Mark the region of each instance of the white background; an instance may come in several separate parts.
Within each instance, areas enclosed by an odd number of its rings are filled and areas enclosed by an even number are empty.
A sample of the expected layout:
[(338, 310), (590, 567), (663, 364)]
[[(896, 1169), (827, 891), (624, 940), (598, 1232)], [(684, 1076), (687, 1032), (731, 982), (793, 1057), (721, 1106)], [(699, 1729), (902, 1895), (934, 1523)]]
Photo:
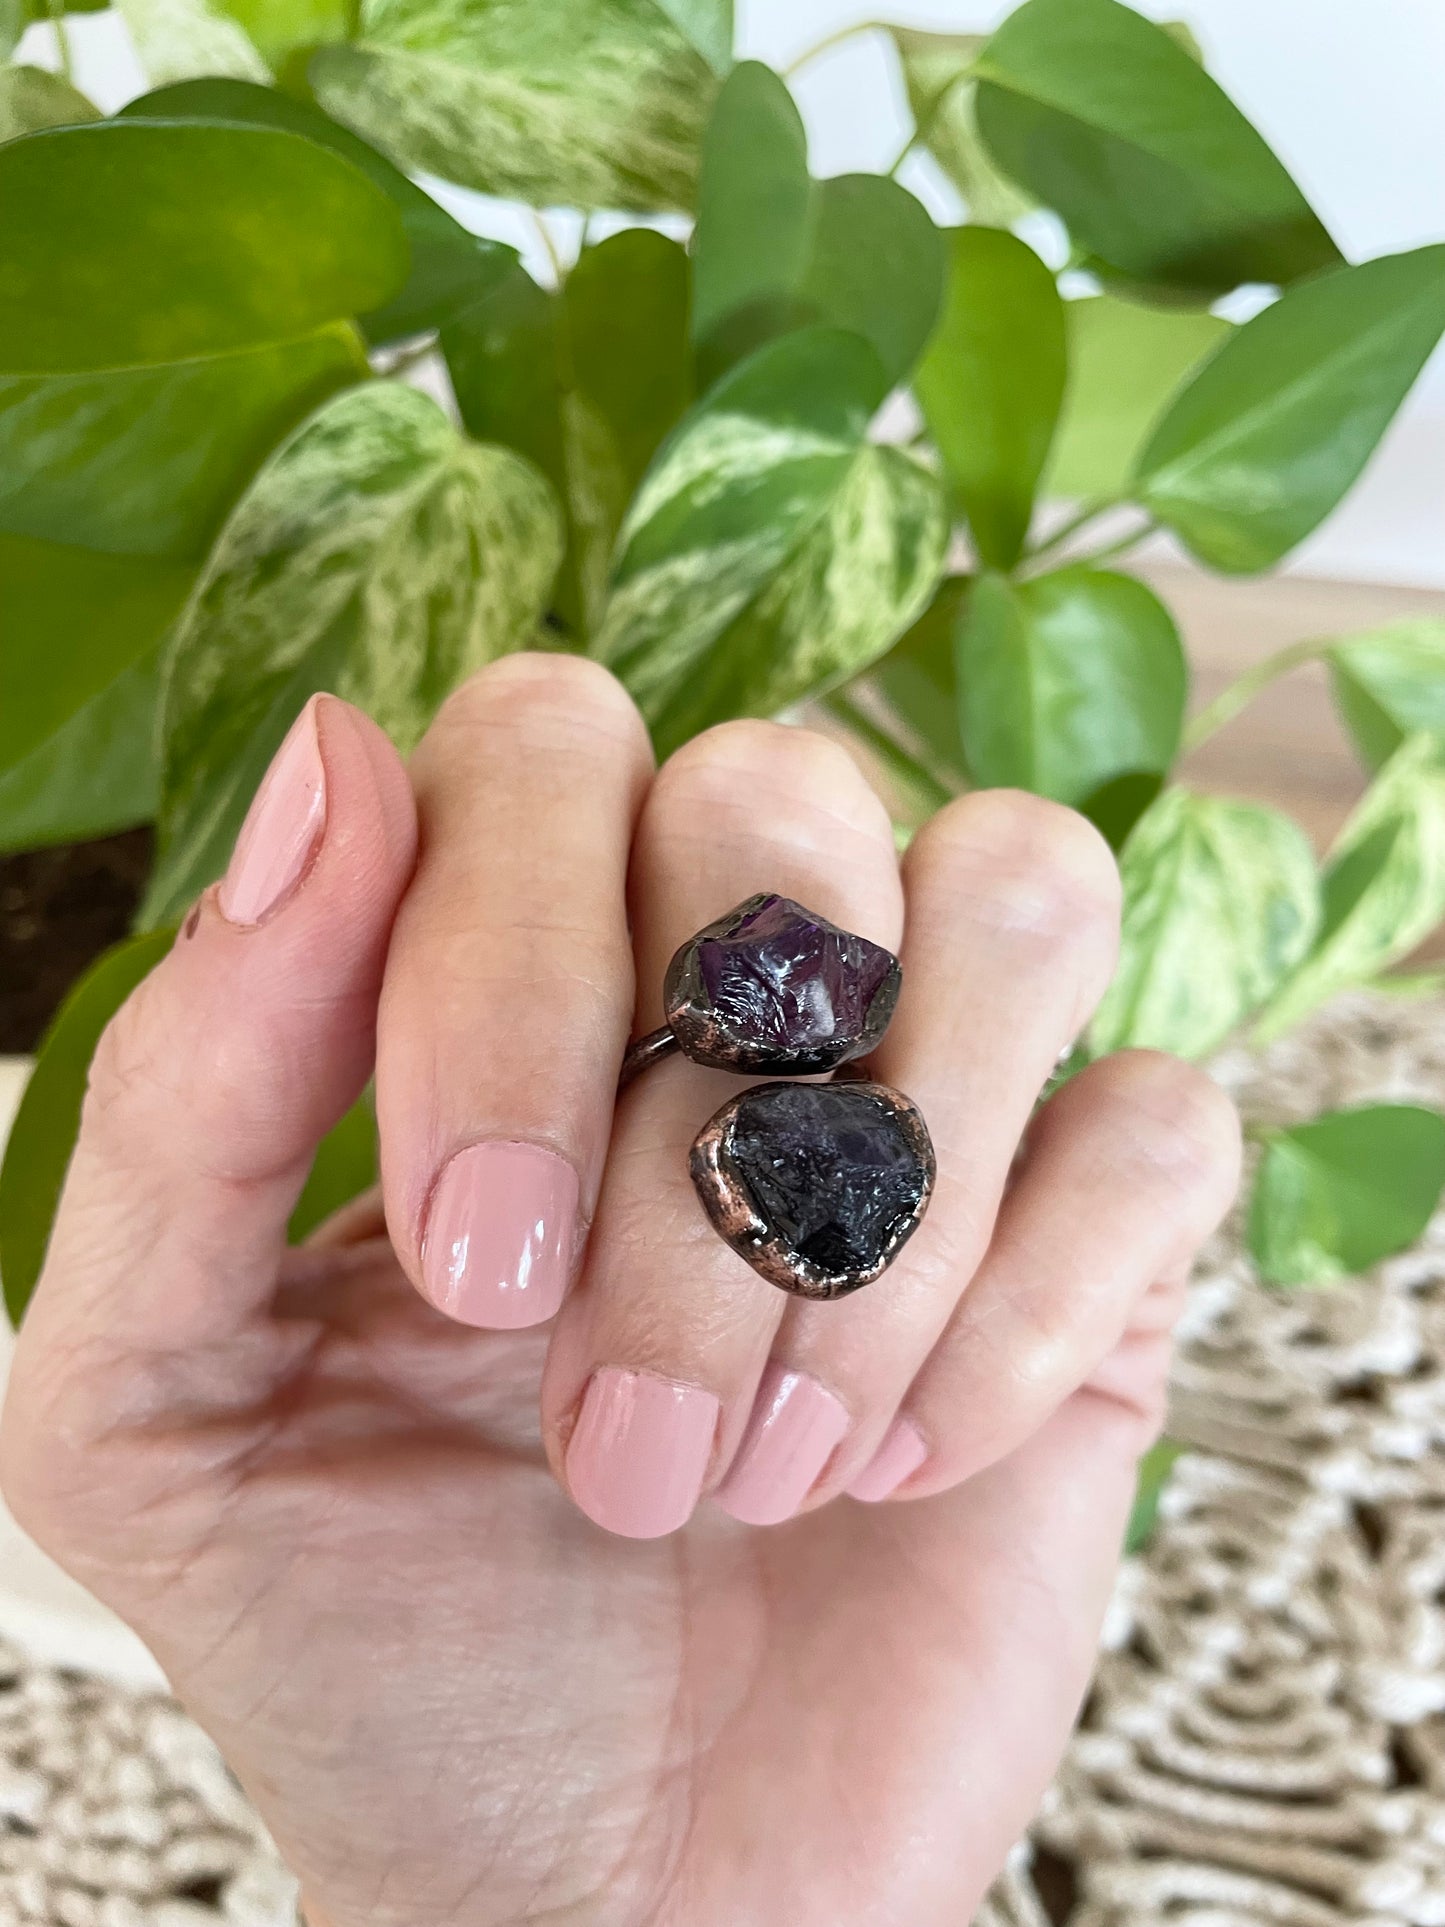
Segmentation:
[[(1197, 33), (1212, 71), (1267, 136), (1349, 256), (1357, 259), (1445, 238), (1445, 0), (1134, 0), (1140, 11), (1157, 18), (1184, 17)], [(1445, 354), (1438, 354), (1356, 493), (1291, 564), (1303, 573), (1445, 587)], [(882, 34), (868, 32), (824, 54), (800, 73), (794, 86), (808, 124), (815, 173), (889, 166), (909, 126), (897, 70)], [(780, 66), (839, 27), (886, 12), (913, 25), (968, 31), (985, 30), (1010, 10), (1009, 0), (911, 0), (896, 11), (840, 0), (738, 0), (738, 50)], [(112, 108), (144, 86), (115, 14), (77, 18), (78, 80), (104, 108)], [(471, 224), (525, 243), (530, 238), (509, 210), (451, 191), (445, 197)], [(925, 157), (909, 163), (903, 177), (942, 219), (957, 212), (948, 187)], [(23, 46), (25, 57), (47, 59), (46, 28), (33, 28)]]

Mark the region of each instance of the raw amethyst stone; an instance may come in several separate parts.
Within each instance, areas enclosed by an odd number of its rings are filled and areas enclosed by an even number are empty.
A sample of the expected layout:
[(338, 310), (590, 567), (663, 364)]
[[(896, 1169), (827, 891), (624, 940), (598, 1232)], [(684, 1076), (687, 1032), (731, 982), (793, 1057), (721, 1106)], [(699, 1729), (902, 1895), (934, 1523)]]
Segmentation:
[(810, 1269), (826, 1275), (873, 1274), (892, 1257), (915, 1226), (932, 1182), (927, 1143), (905, 1128), (894, 1105), (877, 1086), (847, 1082), (828, 1085), (763, 1084), (737, 1100), (728, 1136), (727, 1155), (759, 1217)]
[(753, 898), (700, 933), (675, 957), (667, 979), (669, 1018), (684, 1049), (698, 1061), (719, 1066), (796, 1074), (831, 1069), (871, 1049), (882, 1035), (896, 1003), (900, 981), (898, 962), (887, 949), (839, 928), (784, 896), (768, 895)]

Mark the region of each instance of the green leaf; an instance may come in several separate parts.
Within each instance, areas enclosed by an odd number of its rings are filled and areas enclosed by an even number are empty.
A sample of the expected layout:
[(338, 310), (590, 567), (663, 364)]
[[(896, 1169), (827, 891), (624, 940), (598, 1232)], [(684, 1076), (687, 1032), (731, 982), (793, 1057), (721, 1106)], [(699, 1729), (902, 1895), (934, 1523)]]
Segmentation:
[(805, 330), (772, 342), (724, 379), (681, 424), (646, 476), (622, 531), (613, 590), (595, 652), (622, 677), (641, 706), (662, 755), (711, 722), (733, 715), (770, 714), (858, 673), (883, 653), (923, 609), (940, 575), (947, 537), (946, 511), (938, 480), (903, 452), (866, 441), (867, 422), (884, 394), (884, 377), (873, 353), (860, 338), (833, 330)]
[(1167, 1438), (1158, 1441), (1141, 1459), (1137, 1473), (1135, 1498), (1127, 1529), (1124, 1549), (1127, 1556), (1141, 1551), (1151, 1538), (1156, 1525), (1163, 1491), (1174, 1466), (1187, 1448)]
[(1053, 276), (1031, 248), (1002, 230), (970, 225), (950, 234), (950, 271), (944, 311), (915, 378), (915, 391), (952, 486), (967, 517), (979, 557), (990, 567), (1008, 571), (1019, 558), (1028, 533), (1035, 498), (1064, 396), (1066, 361), (1064, 308)]
[(1409, 733), (1424, 730), (1445, 734), (1445, 619), (1428, 617), (1404, 619), (1336, 642), (1327, 652), (1336, 703), (1360, 753), (1371, 769), (1376, 771), (1392, 756)]
[(533, 461), (552, 482), (567, 513), (568, 547), (558, 588), (559, 612), (574, 635), (583, 639), (594, 629), (606, 593), (613, 548), (626, 509), (656, 449), (692, 401), (692, 362), (688, 331), (689, 265), (685, 249), (653, 231), (627, 229), (583, 253), (558, 295), (541, 290), (520, 267), (443, 331), (443, 345), (463, 422), (475, 437), (513, 448)]
[(468, 232), (432, 198), (368, 144), (310, 103), (275, 89), (240, 80), (221, 78), (178, 82), (131, 102), (122, 110), (122, 117), (223, 121), (280, 128), (318, 142), (357, 166), (395, 205), (410, 246), (411, 272), (403, 288), (388, 301), (360, 318), (369, 340), (377, 346), (438, 327), (491, 292), (516, 266), (516, 250)]
[(62, 76), (28, 65), (0, 66), (0, 144), (35, 131), (69, 124), (96, 121), (100, 110)]
[(181, 565), (144, 558), (110, 555), (0, 534), (0, 604), (6, 616), (5, 647), (0, 656), (0, 778), (43, 743), (123, 671), (153, 649), (173, 621), (189, 588), (192, 572)]
[(141, 919), (148, 924), (169, 919), (220, 872), (252, 794), (292, 720), (312, 693), (329, 689), (371, 712), (405, 750), (415, 744), (444, 696), (478, 666), (528, 642), (544, 609), (559, 557), (560, 537), (550, 490), (533, 468), (508, 451), (471, 443), (419, 390), (377, 382), (333, 399), (269, 459), (224, 528), (175, 636), (166, 671), (160, 855)]
[(1314, 1285), (1357, 1274), (1416, 1242), (1430, 1221), (1445, 1185), (1445, 1118), (1419, 1106), (1386, 1104), (1336, 1111), (1294, 1128), (1268, 1132), (1250, 1204), (1247, 1235), (1250, 1250), (1264, 1279), (1276, 1285)]
[(87, 840), (153, 821), (159, 802), (159, 770), (156, 735), (160, 696), (159, 647), (125, 668), (31, 753), (0, 776), (0, 852)]
[(977, 131), (974, 64), (988, 36), (973, 34), (939, 34), (894, 25), (888, 29), (899, 53), (908, 101), (914, 117), (917, 143), (930, 152), (963, 195), (970, 221), (1007, 228), (1033, 208), (1035, 202), (995, 166)]
[(0, 269), (0, 526), (19, 534), (118, 552), (180, 556), (202, 553), (228, 504), (266, 449), (321, 397), (366, 372), (361, 345), (343, 316), (387, 301), (406, 273), (407, 242), (395, 208), (356, 168), (313, 142), (281, 130), (134, 120), (40, 133), (0, 148), (0, 197), (11, 211)]
[(1144, 584), (1131, 577), (1079, 564), (1015, 584), (995, 575), (982, 575), (963, 609), (955, 639), (960, 727), (967, 767), (977, 785), (1016, 785), (1075, 806), (1117, 776), (1167, 772), (1178, 749), (1187, 690), (1187, 671), (1178, 633), (1168, 612)]
[(1077, 244), (1115, 273), (1207, 300), (1244, 282), (1288, 283), (1340, 260), (1337, 248), (1279, 161), (1227, 96), (1171, 34), (1115, 0), (1026, 0), (992, 36), (977, 60), (977, 125), (996, 163), (1038, 201), (1060, 213)]
[(29, 23), (29, 11), (23, 0), (0, 0), (0, 59), (8, 60)]
[(720, 91), (704, 142), (694, 245), (696, 291), (693, 322), (703, 386), (778, 334), (815, 323), (851, 330), (871, 342), (890, 385), (904, 378), (922, 350), (938, 313), (944, 274), (943, 244), (932, 221), (915, 197), (892, 180), (876, 175), (845, 175), (814, 183), (807, 172), (806, 140), (800, 116), (782, 79), (757, 62), (736, 66)]
[(1319, 896), (1313, 854), (1301, 831), (1276, 811), (1169, 788), (1137, 823), (1123, 850), (1124, 915), (1119, 969), (1088, 1034), (1092, 1055), (1134, 1046), (1162, 1049), (1193, 1060), (1209, 1055), (1271, 995), (1308, 950), (1319, 920)]
[(1294, 288), (1235, 332), (1176, 398), (1143, 451), (1135, 480), (1136, 496), (1208, 566), (1231, 573), (1258, 571), (1273, 565), (1322, 521), (1355, 481), (1445, 329), (1445, 244), (1335, 270)]
[(1044, 485), (1046, 494), (1084, 501), (1122, 496), (1127, 491), (1138, 456), (1157, 420), (1181, 384), (1232, 331), (1230, 323), (1205, 312), (1144, 307), (1106, 294), (1067, 302), (1064, 307), (1068, 345), (1068, 387)]
[(342, 1207), (377, 1183), (379, 1174), (377, 1126), (369, 1092), (353, 1105), (319, 1144), (310, 1174), (288, 1224), (288, 1242), (298, 1245)]
[(959, 724), (955, 637), (972, 585), (970, 577), (945, 578), (927, 609), (875, 667), (872, 678), (891, 709), (925, 752), (930, 762), (947, 778), (960, 783), (966, 781), (968, 774)]
[(218, 11), (236, 20), (267, 63), (278, 72), (294, 50), (346, 38), (349, 30), (349, 0), (214, 0)]
[(6, 1308), (17, 1327), (40, 1276), (54, 1218), (78, 1130), (90, 1063), (101, 1035), (113, 1014), (170, 948), (175, 932), (166, 929), (125, 941), (103, 954), (71, 990), (46, 1034), (11, 1129), (0, 1169), (0, 1265)]
[(1316, 943), (1264, 1013), (1255, 1033), (1261, 1040), (1278, 1035), (1339, 990), (1375, 979), (1417, 947), (1445, 915), (1445, 740), (1424, 731), (1408, 737), (1379, 774), (1332, 847), (1323, 879), (1323, 915)]
[(698, 146), (718, 81), (693, 36), (717, 42), (721, 10), (674, 0), (577, 0), (565, 7), (521, 6), (513, 0), (363, 0), (359, 34), (351, 45), (324, 47), (312, 59), (309, 79), (322, 106), (413, 171), (428, 171), (473, 189), (530, 202), (645, 211), (691, 207), (695, 190)]
[(159, 85), (201, 76), (226, 76), (263, 83), (271, 78), (267, 65), (239, 22), (209, 0), (114, 0), (149, 83)]
[(657, 0), (658, 7), (718, 75), (725, 75), (732, 63), (734, 24), (732, 0)]

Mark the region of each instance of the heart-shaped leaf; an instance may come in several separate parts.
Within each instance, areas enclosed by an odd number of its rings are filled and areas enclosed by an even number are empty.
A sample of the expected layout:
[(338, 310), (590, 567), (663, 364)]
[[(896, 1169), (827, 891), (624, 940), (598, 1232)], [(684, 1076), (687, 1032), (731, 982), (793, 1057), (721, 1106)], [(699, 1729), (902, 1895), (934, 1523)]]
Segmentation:
[(915, 391), (953, 489), (967, 517), (979, 557), (990, 567), (1007, 571), (1019, 559), (1028, 533), (1036, 495), (1064, 396), (1066, 362), (1064, 307), (1052, 274), (1033, 250), (1004, 230), (969, 225), (951, 233), (949, 277), (943, 312), (915, 378)]
[(781, 332), (811, 324), (850, 329), (872, 344), (890, 385), (904, 378), (922, 350), (938, 314), (945, 272), (942, 240), (917, 198), (893, 181), (877, 175), (843, 175), (815, 183), (809, 176), (803, 123), (783, 81), (764, 65), (747, 61), (734, 69), (719, 94), (705, 137), (694, 243), (696, 289), (693, 322), (703, 386)]
[(1317, 1285), (1358, 1273), (1414, 1243), (1430, 1221), (1445, 1186), (1445, 1118), (1421, 1106), (1384, 1104), (1337, 1111), (1292, 1128), (1267, 1132), (1249, 1210), (1247, 1242), (1263, 1277), (1275, 1285)]
[(1257, 571), (1273, 565), (1322, 521), (1355, 481), (1445, 329), (1445, 244), (1335, 270), (1294, 288), (1235, 332), (1178, 395), (1142, 452), (1134, 484), (1137, 497), (1210, 567), (1233, 573)]
[(1187, 671), (1178, 632), (1167, 610), (1143, 583), (1122, 574), (1075, 565), (1019, 583), (985, 573), (961, 607), (955, 635), (960, 729), (966, 763), (975, 784), (1020, 786), (1075, 806), (1122, 775), (1166, 773), (1178, 749), (1187, 690)]
[(0, 144), (43, 129), (98, 120), (100, 111), (64, 77), (45, 70), (22, 64), (0, 67)]
[(0, 527), (31, 536), (121, 553), (197, 556), (250, 470), (276, 438), (321, 397), (367, 370), (360, 343), (345, 317), (388, 301), (406, 275), (408, 244), (395, 208), (353, 165), (311, 141), (271, 128), (136, 121), (107, 122), (33, 135), (0, 148), (0, 197), (7, 209), (5, 248), (0, 260)]
[(58, 730), (0, 776), (0, 850), (19, 850), (96, 838), (152, 821), (159, 805), (159, 767), (157, 725), (160, 698), (159, 645), (120, 671), (117, 677), (74, 712)]
[(395, 383), (375, 383), (336, 397), (266, 463), (224, 528), (176, 634), (166, 667), (160, 857), (142, 915), (147, 924), (172, 918), (221, 870), (252, 794), (296, 713), (317, 690), (332, 690), (370, 711), (406, 750), (416, 742), (443, 697), (475, 668), (528, 642), (546, 605), (560, 554), (560, 531), (550, 490), (537, 472), (512, 452), (471, 442), (422, 393)]
[(1205, 301), (1244, 282), (1288, 283), (1340, 260), (1332, 240), (1268, 145), (1176, 37), (1116, 0), (1026, 0), (991, 36), (976, 62), (978, 127), (994, 160), (1038, 201), (1060, 213), (1076, 242), (1106, 270)]
[(275, 89), (236, 79), (208, 78), (175, 83), (128, 103), (121, 116), (218, 121), (282, 128), (326, 146), (356, 166), (392, 201), (401, 219), (410, 248), (411, 272), (403, 288), (383, 306), (359, 317), (370, 342), (381, 344), (438, 327), (491, 292), (518, 262), (515, 249), (470, 233), (425, 192), (373, 148), (311, 103)]
[(323, 107), (413, 171), (427, 171), (480, 191), (540, 204), (646, 211), (692, 207), (701, 134), (717, 87), (717, 76), (695, 42), (700, 34), (715, 55), (722, 10), (653, 0), (577, 0), (565, 7), (519, 6), (512, 0), (363, 0), (359, 33), (350, 44), (320, 48), (309, 66), (310, 83)]
[(642, 484), (622, 532), (613, 590), (595, 650), (625, 681), (647, 717), (662, 755), (707, 725), (728, 716), (772, 713), (858, 673), (884, 652), (924, 607), (941, 573), (947, 534), (946, 508), (938, 480), (905, 453), (866, 441), (867, 422), (885, 393), (883, 372), (867, 343), (852, 334), (820, 329), (785, 335), (744, 363), (707, 395), (666, 444)]
[(1373, 770), (1382, 767), (1410, 733), (1423, 730), (1445, 735), (1445, 619), (1417, 616), (1337, 641), (1327, 652), (1336, 703), (1362, 757)]
[(1339, 990), (1375, 979), (1418, 946), (1445, 915), (1445, 738), (1423, 732), (1408, 736), (1377, 777), (1331, 849), (1323, 880), (1323, 913), (1317, 941), (1265, 1011), (1255, 1032), (1261, 1040), (1278, 1035)]
[(175, 933), (166, 929), (128, 940), (106, 952), (74, 986), (47, 1032), (9, 1134), (0, 1171), (0, 1265), (6, 1308), (17, 1327), (39, 1279), (55, 1213), (78, 1131), (90, 1064), (98, 1041), (113, 1014), (168, 951)]
[(351, 20), (350, 0), (213, 0), (217, 11), (235, 20), (263, 58), (274, 69), (281, 73), (290, 54), (298, 48), (307, 48), (347, 38)]
[(944, 34), (894, 26), (888, 28), (899, 54), (909, 105), (914, 117), (917, 142), (935, 158), (963, 196), (971, 222), (1007, 228), (1034, 207), (1033, 199), (997, 169), (977, 130), (974, 66), (988, 36), (979, 34)]
[(1184, 382), (1232, 331), (1230, 323), (1212, 314), (1180, 308), (1147, 307), (1102, 294), (1065, 303), (1068, 356), (1068, 388), (1044, 483), (1045, 493), (1084, 501), (1114, 498), (1126, 494), (1139, 454), (1169, 402)]
[(892, 711), (916, 741), (936, 775), (951, 787), (969, 780), (960, 731), (955, 637), (972, 584), (970, 577), (945, 578), (926, 610), (875, 667), (872, 678)]
[(1168, 788), (1138, 822), (1123, 849), (1124, 916), (1120, 960), (1115, 977), (1089, 1031), (1089, 1048), (1095, 1056), (1126, 1047), (1158, 1048), (1193, 1060), (1209, 1055), (1273, 993), (1308, 950), (1319, 919), (1319, 894), (1313, 855), (1301, 831), (1276, 811)]
[(518, 266), (487, 298), (471, 307), (443, 331), (442, 341), (462, 419), (473, 436), (516, 449), (533, 461), (553, 484), (568, 516), (568, 548), (558, 586), (558, 613), (576, 638), (591, 634), (606, 596), (613, 547), (628, 504), (656, 449), (692, 402), (688, 258), (680, 245), (648, 229), (630, 229), (584, 251), (558, 294), (546, 293)]

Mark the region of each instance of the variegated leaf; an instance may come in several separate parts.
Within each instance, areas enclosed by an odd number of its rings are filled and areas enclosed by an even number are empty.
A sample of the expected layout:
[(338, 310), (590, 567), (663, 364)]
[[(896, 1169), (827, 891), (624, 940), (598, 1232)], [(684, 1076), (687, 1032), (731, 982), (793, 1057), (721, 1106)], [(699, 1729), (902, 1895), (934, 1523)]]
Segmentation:
[(311, 62), (310, 81), (322, 106), (412, 170), (426, 170), (474, 189), (537, 203), (646, 210), (691, 207), (699, 145), (718, 77), (658, 0), (578, 0), (568, 7), (521, 7), (512, 0), (364, 0), (360, 33), (353, 43), (322, 48)]
[(252, 793), (298, 709), (317, 690), (332, 690), (370, 711), (405, 749), (413, 746), (447, 692), (481, 664), (527, 643), (545, 607), (560, 555), (560, 525), (549, 487), (533, 467), (509, 451), (471, 442), (422, 393), (399, 384), (376, 383), (333, 399), (263, 467), (226, 526), (177, 632), (166, 669), (160, 858), (143, 915), (152, 924), (178, 912), (221, 869)]
[(1305, 837), (1288, 818), (1269, 810), (1171, 787), (1140, 819), (1125, 846), (1121, 862), (1125, 899), (1120, 966), (1088, 1034), (1094, 1055), (1126, 1047), (1156, 1047), (1193, 1060), (1207, 1055), (1271, 995), (1308, 950), (1320, 915), (1314, 858)]
[(1445, 740), (1430, 731), (1408, 736), (1378, 776), (1331, 849), (1323, 881), (1323, 915), (1316, 944), (1265, 1011), (1256, 1031), (1261, 1039), (1276, 1036), (1338, 991), (1373, 979), (1415, 949), (1445, 916)]
[(42, 129), (99, 119), (99, 110), (62, 76), (36, 67), (22, 64), (0, 67), (0, 143)]
[(933, 155), (963, 196), (971, 222), (1007, 228), (1033, 208), (1034, 200), (996, 167), (982, 141), (976, 126), (974, 64), (987, 39), (987, 35), (936, 33), (902, 27), (889, 28), (900, 57), (909, 105), (915, 119), (916, 141)]
[(152, 86), (202, 76), (223, 76), (266, 83), (272, 77), (265, 61), (239, 22), (205, 0), (115, 0), (145, 73)]
[(1445, 619), (1423, 616), (1403, 619), (1338, 641), (1327, 652), (1336, 704), (1361, 754), (1372, 769), (1380, 769), (1411, 731), (1428, 730), (1445, 736)]
[(907, 454), (866, 442), (867, 423), (885, 384), (876, 358), (861, 338), (815, 328), (788, 335), (762, 349), (719, 384), (680, 426), (645, 478), (621, 535), (613, 591), (595, 650), (632, 689), (663, 755), (705, 726), (729, 716), (772, 713), (858, 673), (883, 653), (925, 606), (940, 577), (947, 537), (947, 514), (939, 480)]

